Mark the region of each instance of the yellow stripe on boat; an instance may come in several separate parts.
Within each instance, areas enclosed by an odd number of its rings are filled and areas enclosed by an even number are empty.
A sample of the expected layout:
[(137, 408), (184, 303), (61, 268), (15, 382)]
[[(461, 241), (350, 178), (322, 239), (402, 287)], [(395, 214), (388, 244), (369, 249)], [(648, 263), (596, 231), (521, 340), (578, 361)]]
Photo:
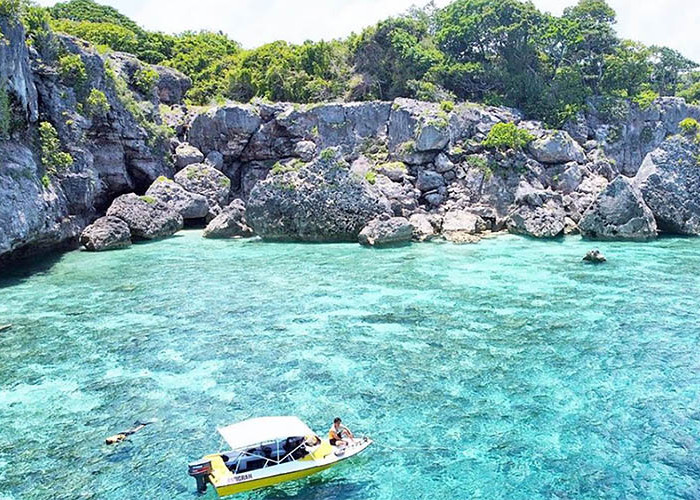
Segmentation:
[[(303, 478), (329, 468), (337, 463), (337, 462), (302, 470), (259, 479), (252, 481), (245, 481), (238, 484), (233, 484), (218, 486), (214, 479), (212, 482), (219, 496), (225, 496), (260, 488), (274, 485), (289, 481)], [(238, 476), (247, 476), (244, 472)]]

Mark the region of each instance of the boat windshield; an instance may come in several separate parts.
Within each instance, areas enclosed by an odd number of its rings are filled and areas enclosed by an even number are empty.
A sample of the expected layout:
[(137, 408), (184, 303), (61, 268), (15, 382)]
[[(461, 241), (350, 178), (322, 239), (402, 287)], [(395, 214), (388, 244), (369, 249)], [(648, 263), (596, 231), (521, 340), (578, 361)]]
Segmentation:
[(265, 442), (244, 450), (232, 451), (221, 455), (228, 469), (235, 474), (251, 471), (291, 461), (299, 460), (309, 454), (310, 450), (320, 444), (320, 440), (316, 435), (308, 437), (300, 436), (290, 437), (280, 440)]

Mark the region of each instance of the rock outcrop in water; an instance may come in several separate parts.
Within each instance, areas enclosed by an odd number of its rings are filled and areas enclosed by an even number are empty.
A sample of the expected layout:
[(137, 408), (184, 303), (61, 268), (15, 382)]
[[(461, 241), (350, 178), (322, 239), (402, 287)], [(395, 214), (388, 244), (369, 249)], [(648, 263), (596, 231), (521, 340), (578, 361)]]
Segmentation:
[(389, 214), (390, 208), (388, 200), (375, 188), (352, 172), (349, 165), (338, 152), (328, 149), (319, 158), (307, 164), (293, 162), (288, 165), (278, 165), (279, 171), (273, 171), (269, 177), (257, 183), (251, 192), (246, 209), (246, 217), (253, 230), (264, 239), (272, 240), (331, 241), (356, 241), (360, 232), (369, 221), (383, 214)]
[[(652, 238), (658, 233), (699, 234), (697, 147), (693, 139), (680, 137), (678, 122), (687, 117), (700, 118), (700, 109), (677, 98), (660, 98), (644, 109), (629, 101), (596, 98), (561, 130), (549, 130), (513, 109), (465, 103), (448, 106), (405, 99), (383, 102), (303, 105), (257, 101), (190, 110), (179, 102), (190, 83), (186, 77), (168, 68), (152, 67), (159, 77), (152, 88), (145, 89), (134, 81), (135, 72), (150, 66), (125, 53), (101, 55), (88, 44), (66, 35), (53, 38), (62, 53), (77, 56), (85, 67), (86, 80), (79, 86), (59, 72), (56, 57), (26, 48), (22, 26), (2, 18), (0, 28), (11, 44), (0, 46), (0, 79), (6, 80), (21, 123), (0, 146), (4, 163), (0, 176), (0, 259), (76, 243), (82, 230), (105, 213), (125, 221), (133, 238), (163, 237), (182, 227), (183, 220), (207, 226), (206, 237), (247, 237), (252, 231), (266, 239), (313, 241), (356, 241), (363, 228), (374, 238), (373, 220), (409, 220), (414, 240), (441, 238), (456, 242), (477, 241), (484, 232), (504, 230), (545, 239), (580, 230), (588, 238)], [(523, 149), (486, 148), (483, 142), (494, 124), (512, 122), (535, 138)], [(58, 168), (42, 157), (35, 141), (40, 117), (56, 129), (62, 152), (71, 154), (72, 164)], [(111, 245), (96, 242), (111, 227), (102, 221), (82, 239), (95, 250)], [(105, 102), (95, 110), (86, 104), (91, 91), (104, 94)], [(165, 133), (166, 122), (176, 134)], [(402, 222), (401, 239), (407, 226)]]
[(381, 217), (371, 221), (363, 228), (358, 237), (359, 244), (370, 246), (380, 246), (395, 245), (410, 242), (412, 237), (413, 227), (407, 219), (402, 217)]
[(640, 191), (629, 179), (623, 176), (619, 176), (600, 194), (584, 214), (579, 224), (580, 231), (583, 236), (594, 239), (647, 240), (657, 236), (657, 226), (652, 212), (646, 204)]

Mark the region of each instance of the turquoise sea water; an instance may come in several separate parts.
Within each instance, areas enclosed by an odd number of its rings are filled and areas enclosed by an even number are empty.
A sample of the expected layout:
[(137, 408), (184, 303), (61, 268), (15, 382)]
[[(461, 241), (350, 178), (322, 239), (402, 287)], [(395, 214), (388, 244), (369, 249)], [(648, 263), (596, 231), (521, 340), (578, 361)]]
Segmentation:
[[(14, 323), (14, 328), (0, 333), (0, 499), (196, 499), (194, 481), (186, 475), (186, 463), (219, 448), (215, 427), (253, 416), (296, 413), (322, 434), (337, 414), (357, 433), (371, 435), (378, 443), (356, 459), (311, 478), (246, 496), (253, 499), (582, 498), (700, 498), (700, 239), (663, 239), (649, 244), (600, 244), (610, 261), (601, 267), (582, 264), (579, 259), (593, 245), (575, 238), (548, 243), (506, 235), (474, 245), (422, 244), (379, 251), (350, 245), (265, 244), (259, 241), (209, 241), (194, 230), (172, 238), (110, 253), (71, 252), (31, 268), (16, 268), (0, 277), (0, 323)], [(159, 419), (120, 446), (104, 446), (104, 437), (131, 426), (136, 419)]]

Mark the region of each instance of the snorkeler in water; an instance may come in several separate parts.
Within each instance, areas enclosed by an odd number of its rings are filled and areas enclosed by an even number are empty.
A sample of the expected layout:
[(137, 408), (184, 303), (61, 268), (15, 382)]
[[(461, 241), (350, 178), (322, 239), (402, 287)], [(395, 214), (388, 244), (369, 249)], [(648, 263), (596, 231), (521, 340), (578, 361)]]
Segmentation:
[(156, 421), (140, 422), (138, 421), (133, 424), (136, 426), (131, 429), (127, 430), (106, 438), (105, 443), (109, 445), (118, 443), (124, 441), (129, 436), (136, 433), (142, 429), (147, 425), (154, 423)]

